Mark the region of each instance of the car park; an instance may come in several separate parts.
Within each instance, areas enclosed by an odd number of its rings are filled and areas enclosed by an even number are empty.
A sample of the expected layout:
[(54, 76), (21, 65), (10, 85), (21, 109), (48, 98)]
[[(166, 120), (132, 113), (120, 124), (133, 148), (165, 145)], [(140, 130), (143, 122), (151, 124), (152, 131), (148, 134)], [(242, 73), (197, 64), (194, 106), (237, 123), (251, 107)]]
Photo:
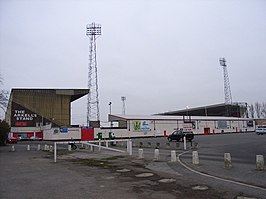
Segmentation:
[(185, 132), (182, 130), (177, 130), (175, 131), (167, 137), (168, 141), (171, 142), (173, 140), (179, 141), (183, 141), (183, 140), (185, 136), (187, 141), (192, 141), (194, 139), (194, 135), (193, 132)]

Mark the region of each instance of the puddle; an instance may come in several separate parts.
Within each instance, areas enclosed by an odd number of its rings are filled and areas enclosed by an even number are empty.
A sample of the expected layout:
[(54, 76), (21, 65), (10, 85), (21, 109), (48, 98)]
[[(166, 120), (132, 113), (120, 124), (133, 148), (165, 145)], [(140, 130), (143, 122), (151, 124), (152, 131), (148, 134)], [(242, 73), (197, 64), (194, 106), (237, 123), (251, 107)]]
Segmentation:
[(150, 177), (154, 175), (153, 173), (142, 173), (134, 176), (141, 178)]

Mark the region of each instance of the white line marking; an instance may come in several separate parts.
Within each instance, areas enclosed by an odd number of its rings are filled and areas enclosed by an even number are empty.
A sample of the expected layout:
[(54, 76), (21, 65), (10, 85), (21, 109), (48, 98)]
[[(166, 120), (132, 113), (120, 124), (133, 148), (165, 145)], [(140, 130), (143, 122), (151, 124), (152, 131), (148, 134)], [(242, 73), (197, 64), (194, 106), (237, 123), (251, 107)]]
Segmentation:
[(248, 184), (235, 181), (222, 178), (214, 176), (208, 174), (202, 173), (191, 168), (186, 165), (180, 160), (180, 156), (182, 156), (184, 154), (189, 152), (190, 151), (185, 151), (187, 152), (184, 152), (178, 155), (177, 160), (181, 165), (190, 171), (203, 176), (211, 178), (218, 180), (227, 182), (232, 183), (239, 185), (244, 186), (251, 188), (258, 189), (265, 191), (266, 191), (266, 188), (260, 187), (253, 185)]

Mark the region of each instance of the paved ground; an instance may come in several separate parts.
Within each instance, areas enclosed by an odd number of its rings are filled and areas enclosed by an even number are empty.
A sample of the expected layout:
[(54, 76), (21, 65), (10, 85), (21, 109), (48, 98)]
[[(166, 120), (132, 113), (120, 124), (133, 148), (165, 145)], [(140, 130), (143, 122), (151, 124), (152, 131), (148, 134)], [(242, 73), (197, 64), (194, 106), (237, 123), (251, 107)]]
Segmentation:
[[(4, 147), (0, 147), (1, 176), (0, 181), (0, 198), (104, 198), (163, 198), (237, 198), (237, 196), (242, 196), (258, 198), (265, 198), (266, 192), (266, 185), (259, 182), (264, 183), (265, 175), (265, 171), (258, 173), (253, 169), (249, 170), (239, 180), (244, 179), (252, 175), (259, 180), (254, 184), (263, 188), (258, 189), (221, 181), (193, 173), (185, 168), (177, 162), (175, 163), (168, 162), (170, 157), (170, 148), (160, 149), (161, 161), (153, 161), (153, 149), (149, 148), (144, 148), (145, 154), (145, 160), (140, 160), (136, 158), (138, 148), (134, 149), (133, 157), (113, 152), (100, 151), (96, 150), (93, 152), (83, 149), (72, 152), (68, 152), (62, 148), (58, 152), (58, 159), (57, 163), (53, 163), (53, 154), (49, 152), (37, 151), (37, 143), (32, 144), (32, 151), (26, 151), (26, 142), (17, 144), (15, 152), (10, 152), (11, 145)], [(217, 170), (213, 167), (207, 168), (204, 161), (208, 161), (208, 157), (206, 160), (201, 160), (201, 165), (194, 169), (206, 171), (206, 168), (216, 174), (231, 173), (238, 173), (238, 167), (234, 166), (234, 170), (226, 171), (221, 166)], [(181, 160), (189, 166), (193, 168), (189, 160), (189, 153), (181, 156)], [(135, 176), (144, 173), (151, 173), (155, 175), (141, 178)], [(209, 187), (204, 191), (191, 189), (198, 185), (202, 186), (199, 188)], [(164, 179), (173, 179), (173, 182), (160, 182)], [(205, 148), (203, 142), (199, 151)], [(177, 149), (178, 154), (184, 151)], [(214, 161), (214, 166), (219, 163)]]

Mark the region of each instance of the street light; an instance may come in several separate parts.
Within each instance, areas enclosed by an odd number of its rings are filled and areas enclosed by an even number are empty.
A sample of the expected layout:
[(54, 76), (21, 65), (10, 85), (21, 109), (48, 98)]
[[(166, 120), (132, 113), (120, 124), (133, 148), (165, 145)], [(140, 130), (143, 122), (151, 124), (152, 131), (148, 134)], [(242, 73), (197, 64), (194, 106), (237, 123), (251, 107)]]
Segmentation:
[[(112, 108), (112, 102), (109, 102), (110, 110), (110, 114), (111, 116)], [(111, 128), (113, 125), (112, 120), (111, 122), (110, 120), (111, 124)], [(109, 118), (110, 118), (110, 117), (109, 116)]]

